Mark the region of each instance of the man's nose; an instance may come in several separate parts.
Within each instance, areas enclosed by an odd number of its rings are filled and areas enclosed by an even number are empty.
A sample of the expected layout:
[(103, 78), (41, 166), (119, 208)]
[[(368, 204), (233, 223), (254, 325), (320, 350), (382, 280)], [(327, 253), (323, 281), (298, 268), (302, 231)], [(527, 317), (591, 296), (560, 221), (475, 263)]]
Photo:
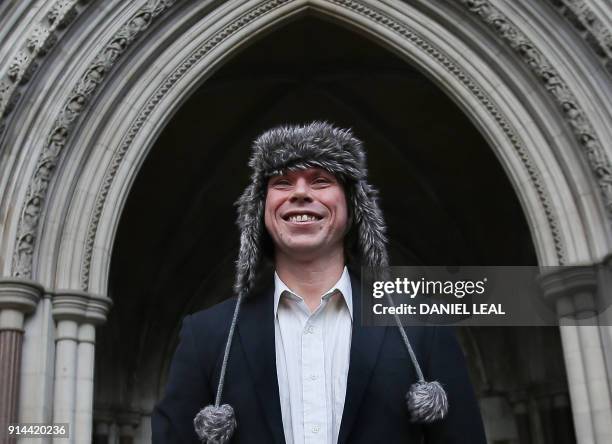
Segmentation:
[(296, 184), (290, 197), (290, 201), (293, 202), (297, 200), (302, 200), (311, 201), (312, 199), (311, 194), (311, 190), (308, 184), (305, 180), (301, 179), (296, 182)]

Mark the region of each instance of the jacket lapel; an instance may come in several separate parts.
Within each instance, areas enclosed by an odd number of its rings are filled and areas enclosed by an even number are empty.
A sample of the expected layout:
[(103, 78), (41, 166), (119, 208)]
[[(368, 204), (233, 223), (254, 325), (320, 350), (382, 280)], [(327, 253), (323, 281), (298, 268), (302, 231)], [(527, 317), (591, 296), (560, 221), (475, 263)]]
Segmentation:
[(352, 334), (349, 367), (346, 394), (338, 442), (340, 444), (346, 444), (362, 402), (364, 393), (370, 380), (371, 374), (376, 364), (379, 351), (386, 329), (381, 327), (362, 327), (361, 322), (361, 282), (351, 273), (351, 279), (353, 306)]
[(265, 291), (246, 300), (241, 307), (238, 324), (238, 333), (261, 406), (273, 436), (274, 443), (285, 444), (276, 367), (273, 303), (274, 285)]

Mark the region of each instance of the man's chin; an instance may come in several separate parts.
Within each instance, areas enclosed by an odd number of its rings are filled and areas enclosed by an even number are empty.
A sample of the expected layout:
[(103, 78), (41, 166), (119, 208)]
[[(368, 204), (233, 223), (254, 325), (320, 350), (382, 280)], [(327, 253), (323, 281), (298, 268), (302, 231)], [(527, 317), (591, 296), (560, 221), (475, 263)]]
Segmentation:
[(298, 260), (314, 260), (324, 255), (326, 250), (322, 244), (318, 242), (297, 242), (284, 246), (283, 250), (285, 254), (285, 256), (297, 259)]

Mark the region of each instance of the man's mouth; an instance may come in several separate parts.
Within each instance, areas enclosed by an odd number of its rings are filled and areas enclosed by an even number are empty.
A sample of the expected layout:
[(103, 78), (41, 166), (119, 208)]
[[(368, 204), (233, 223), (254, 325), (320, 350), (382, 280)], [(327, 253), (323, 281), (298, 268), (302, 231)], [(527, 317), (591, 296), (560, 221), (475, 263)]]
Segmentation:
[(305, 223), (314, 222), (322, 219), (322, 216), (310, 213), (292, 213), (287, 215), (283, 216), (283, 220), (293, 223)]

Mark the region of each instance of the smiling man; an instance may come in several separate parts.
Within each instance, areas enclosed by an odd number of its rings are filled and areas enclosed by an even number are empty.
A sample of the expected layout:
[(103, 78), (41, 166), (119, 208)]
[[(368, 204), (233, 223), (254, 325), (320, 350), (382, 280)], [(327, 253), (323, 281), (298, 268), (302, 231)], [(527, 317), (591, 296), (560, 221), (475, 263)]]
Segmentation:
[[(461, 351), (451, 330), (434, 327), (363, 327), (360, 322), (360, 284), (358, 274), (348, 271), (362, 266), (379, 267), (388, 266), (384, 220), (378, 206), (376, 190), (368, 184), (363, 145), (350, 132), (320, 121), (305, 125), (274, 128), (260, 136), (253, 145), (251, 183), (237, 202), (241, 235), (235, 289), (236, 297), (184, 319), (180, 342), (174, 356), (164, 398), (156, 407), (152, 418), (153, 442), (264, 443), (310, 444), (361, 443), (485, 443), (482, 423)], [(273, 261), (275, 272), (266, 291), (253, 291), (264, 254)]]
[(305, 304), (312, 312), (319, 305), (323, 291), (331, 288), (343, 271), (344, 267), (344, 240), (348, 226), (348, 214), (345, 194), (341, 183), (331, 174), (320, 168), (309, 168), (271, 177), (268, 183), (265, 210), (265, 226), (273, 242), (276, 274), (282, 283), (291, 283), (295, 293), (303, 296)]

